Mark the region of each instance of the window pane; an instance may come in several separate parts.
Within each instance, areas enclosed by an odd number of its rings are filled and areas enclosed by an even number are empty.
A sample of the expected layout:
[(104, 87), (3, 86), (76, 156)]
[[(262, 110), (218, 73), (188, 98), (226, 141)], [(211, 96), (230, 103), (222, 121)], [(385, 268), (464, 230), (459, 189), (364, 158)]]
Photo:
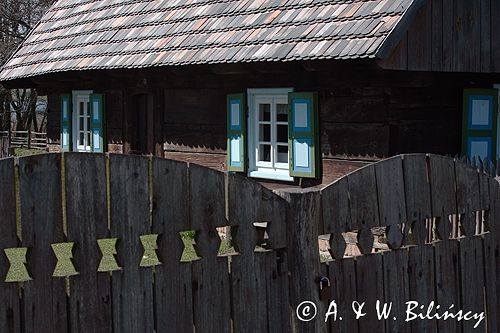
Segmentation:
[(83, 117), (79, 117), (79, 130), (82, 131), (84, 130), (84, 119)]
[(267, 162), (271, 162), (271, 146), (269, 145), (259, 145), (259, 161)]
[(79, 112), (80, 116), (83, 116), (84, 114), (84, 102), (80, 102), (80, 108)]
[(267, 124), (263, 125), (259, 125), (259, 141), (270, 142), (271, 140), (271, 125)]
[(79, 136), (79, 140), (78, 144), (81, 145), (85, 144), (84, 143), (84, 133), (82, 132), (80, 132)]
[(90, 142), (91, 138), (90, 132), (87, 132), (87, 137), (86, 146), (90, 146)]
[(288, 163), (288, 146), (278, 146), (277, 152), (277, 162), (280, 163)]
[(277, 109), (277, 121), (280, 122), (288, 122), (288, 104), (278, 104), (276, 105)]
[(283, 143), (287, 143), (288, 141), (288, 125), (277, 125), (277, 141)]
[(87, 117), (87, 131), (90, 131), (91, 127), (90, 117)]
[(271, 108), (270, 104), (259, 104), (259, 120), (262, 121), (270, 121), (271, 119), (271, 114), (270, 110)]

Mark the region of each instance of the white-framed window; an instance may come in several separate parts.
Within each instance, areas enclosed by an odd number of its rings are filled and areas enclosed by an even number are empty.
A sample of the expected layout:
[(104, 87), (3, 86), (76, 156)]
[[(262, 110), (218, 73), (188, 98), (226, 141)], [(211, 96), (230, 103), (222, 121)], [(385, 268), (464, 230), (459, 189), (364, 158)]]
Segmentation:
[(91, 123), (90, 96), (94, 91), (73, 91), (72, 97), (73, 103), (72, 124), (73, 124), (72, 133), (73, 150), (80, 152), (92, 152), (92, 132)]
[(273, 89), (248, 89), (247, 96), (249, 110), (248, 119), (248, 152), (249, 162), (248, 175), (251, 177), (287, 181), (293, 181), (293, 177), (290, 176), (289, 167), (288, 120), (289, 111), (288, 100), (288, 93), (293, 92), (293, 88), (277, 88)]

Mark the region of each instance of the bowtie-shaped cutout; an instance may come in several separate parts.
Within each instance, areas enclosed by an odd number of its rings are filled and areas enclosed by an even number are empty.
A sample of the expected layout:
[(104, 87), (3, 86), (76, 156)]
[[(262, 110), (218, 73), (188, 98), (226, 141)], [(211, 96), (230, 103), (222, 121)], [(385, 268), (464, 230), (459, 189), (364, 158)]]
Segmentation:
[(195, 242), (195, 238), (197, 231), (193, 230), (187, 230), (189, 231), (184, 231), (179, 233), (179, 235), (183, 243), (183, 246), (182, 253), (180, 261), (183, 262), (189, 262), (198, 260), (200, 258), (196, 252), (195, 247), (194, 249)]
[(76, 270), (72, 262), (73, 255), (72, 250), (75, 243), (69, 242), (71, 243), (63, 243), (51, 244), (51, 246), (57, 259), (56, 266), (52, 275), (54, 277), (66, 277), (80, 274)]
[(27, 262), (26, 257), (28, 249), (26, 248), (10, 248), (6, 249), (3, 249), (9, 261), (10, 266), (5, 279), (5, 282), (24, 282), (32, 280), (30, 276), (26, 266)]
[(117, 253), (116, 248), (116, 244), (118, 240), (117, 238), (112, 238), (108, 239), (101, 239), (97, 240), (100, 249), (102, 254), (102, 258), (98, 268), (98, 272), (108, 272), (117, 271), (122, 269), (118, 264), (115, 257)]
[(158, 258), (156, 251), (158, 248), (157, 244), (158, 234), (153, 234), (151, 235), (144, 235), (140, 236), (140, 240), (142, 244), (144, 249), (144, 253), (140, 265), (142, 267), (151, 267), (156, 266), (162, 264)]

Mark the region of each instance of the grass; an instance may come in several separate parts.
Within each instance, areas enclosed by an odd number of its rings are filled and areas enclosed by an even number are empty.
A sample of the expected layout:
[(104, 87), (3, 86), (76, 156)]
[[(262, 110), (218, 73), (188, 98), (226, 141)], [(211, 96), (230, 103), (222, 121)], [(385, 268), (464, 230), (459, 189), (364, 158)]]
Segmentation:
[(25, 156), (40, 154), (46, 153), (46, 151), (41, 149), (35, 149), (19, 148), (15, 148), (14, 151), (14, 156), (20, 157)]
[[(185, 248), (181, 258), (181, 262), (187, 262), (196, 260), (200, 259), (196, 252), (194, 248), (195, 243), (193, 239), (187, 238), (182, 238)], [(221, 243), (218, 254), (220, 256), (225, 255), (232, 254), (236, 253), (235, 249), (230, 243), (230, 242), (226, 240), (222, 240)]]

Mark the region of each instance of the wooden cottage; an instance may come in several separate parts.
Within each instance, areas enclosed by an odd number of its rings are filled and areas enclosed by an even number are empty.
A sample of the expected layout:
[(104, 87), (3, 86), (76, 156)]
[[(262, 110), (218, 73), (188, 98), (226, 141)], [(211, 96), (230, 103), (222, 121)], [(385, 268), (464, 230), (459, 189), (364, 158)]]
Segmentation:
[(454, 155), (462, 153), (494, 160), (498, 157), (497, 115), (500, 62), (500, 29), (500, 1), (494, 0), (197, 0), (88, 1), (58, 0), (1, 70), (0, 80), (5, 87), (35, 87), (49, 99), (48, 135), (51, 151), (113, 152), (136, 154), (153, 154), (197, 163), (221, 170), (240, 172), (264, 181), (308, 185), (326, 183), (369, 162), (400, 153), (422, 152)]

